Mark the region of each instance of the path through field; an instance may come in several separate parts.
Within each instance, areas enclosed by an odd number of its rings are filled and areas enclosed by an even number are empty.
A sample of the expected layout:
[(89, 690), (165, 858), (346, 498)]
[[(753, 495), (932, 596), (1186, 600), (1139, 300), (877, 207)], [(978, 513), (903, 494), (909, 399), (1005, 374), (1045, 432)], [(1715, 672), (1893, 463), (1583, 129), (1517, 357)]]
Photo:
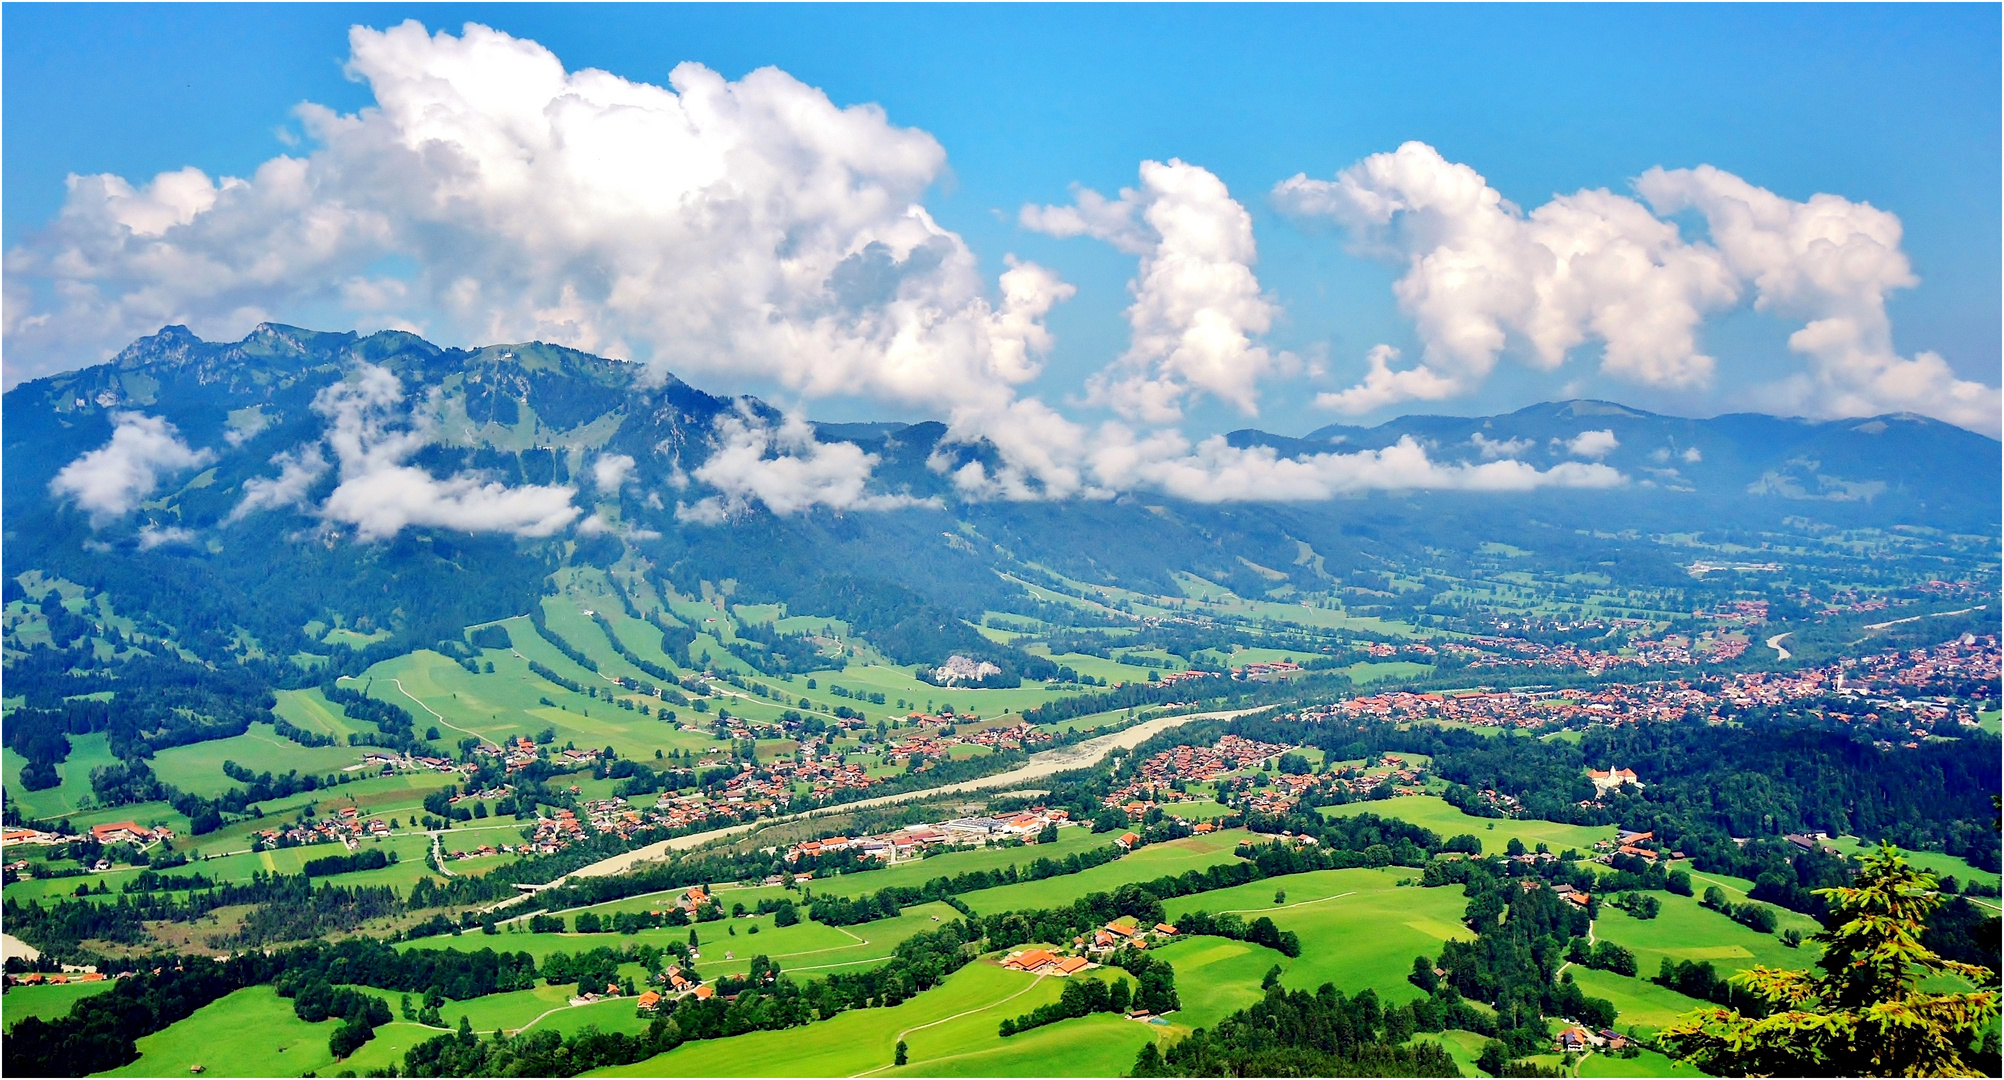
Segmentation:
[[(900, 1031), (895, 1038), (895, 1042), (904, 1042), (907, 1035), (917, 1031), (947, 1023), (953, 1020), (985, 1011), (1004, 1004), (1033, 990), (1046, 976), (1038, 974), (1031, 983), (1015, 993), (986, 1005), (964, 1011), (923, 1024), (913, 1026)], [(851, 1075), (855, 1077), (870, 1076), (896, 1065), (885, 1065), (880, 1067)]]

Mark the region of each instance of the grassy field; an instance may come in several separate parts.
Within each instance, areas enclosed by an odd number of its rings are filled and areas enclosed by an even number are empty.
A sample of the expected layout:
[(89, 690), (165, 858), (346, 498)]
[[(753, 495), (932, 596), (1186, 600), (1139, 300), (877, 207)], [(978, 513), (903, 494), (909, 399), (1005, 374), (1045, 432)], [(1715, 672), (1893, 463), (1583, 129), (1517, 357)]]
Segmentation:
[(57, 787), (31, 792), (20, 786), (20, 774), (27, 761), (9, 747), (0, 756), (4, 761), (4, 782), (9, 803), (20, 808), (23, 816), (32, 819), (51, 819), (73, 814), (88, 802), (91, 796), (90, 773), (92, 769), (113, 764), (116, 760), (109, 750), (106, 736), (102, 734), (70, 735), (71, 751), (67, 759), (55, 767), (62, 781)]
[[(888, 959), (896, 946), (913, 935), (960, 917), (958, 912), (942, 902), (907, 907), (899, 917), (850, 927), (832, 927), (805, 919), (790, 927), (776, 927), (773, 914), (700, 924), (694, 927), (702, 947), (698, 967), (705, 977), (746, 973), (754, 956), (765, 955), (777, 961), (784, 970), (811, 977), (814, 973), (865, 967)], [(663, 947), (671, 942), (687, 942), (690, 927), (647, 930), (631, 935), (505, 932), (491, 936), (476, 932), (423, 938), (399, 947), (473, 952), (488, 947), (500, 952), (528, 952), (540, 960), (555, 952), (576, 953), (602, 947), (618, 948), (647, 942)]]
[[(1998, 873), (1977, 869), (1961, 858), (1938, 852), (1902, 850), (1901, 854), (1915, 867), (1932, 872), (1940, 876), (1953, 876), (1963, 883), (1977, 881), (1993, 887), (1998, 886), (2001, 877)], [(1877, 845), (1849, 836), (1837, 838), (1835, 842), (1843, 853), (1855, 857), (1876, 849)]]
[(1236, 860), (1232, 850), (1251, 835), (1240, 830), (1230, 830), (1147, 846), (1119, 860), (1075, 874), (975, 891), (960, 898), (978, 913), (987, 914), (1013, 910), (1027, 910), (1057, 906), (1094, 892), (1110, 891), (1127, 882), (1138, 882)]
[(1277, 964), (1285, 970), (1291, 961), (1280, 953), (1263, 946), (1216, 937), (1194, 937), (1167, 945), (1152, 953), (1160, 960), (1169, 962), (1175, 970), (1178, 993), (1182, 1008), (1172, 1016), (1178, 1028), (1212, 1027), (1222, 1018), (1256, 1003), (1264, 996), (1260, 987), (1266, 973)]
[[(1233, 911), (1249, 921), (1265, 914), (1281, 929), (1298, 933), (1304, 946), (1300, 958), (1280, 958), (1284, 984), (1292, 989), (1313, 991), (1326, 981), (1350, 994), (1371, 986), (1386, 1000), (1403, 1001), (1419, 994), (1406, 980), (1416, 955), (1438, 956), (1442, 940), (1470, 935), (1459, 921), (1467, 902), (1459, 888), (1422, 889), (1397, 884), (1418, 874), (1409, 868), (1319, 871), (1262, 880), (1239, 887), (1165, 901), (1170, 921), (1197, 909), (1216, 914)], [(1274, 904), (1275, 892), (1286, 891), (1286, 904)]]
[(242, 989), (212, 1003), (166, 1029), (136, 1040), (142, 1057), (128, 1065), (99, 1075), (118, 1077), (189, 1076), (195, 1065), (218, 1077), (299, 1076), (310, 1071), (326, 1071), (335, 1065), (327, 1043), (337, 1023), (331, 1020), (312, 1025), (296, 1018), (290, 1001), (280, 998), (269, 985)]
[[(1645, 977), (1654, 976), (1665, 958), (1674, 961), (1709, 961), (1723, 975), (1757, 965), (1803, 969), (1816, 959), (1819, 947), (1809, 944), (1794, 950), (1783, 945), (1776, 935), (1758, 933), (1700, 905), (1696, 899), (1665, 893), (1659, 894), (1662, 904), (1658, 919), (1638, 920), (1611, 906), (1603, 906), (1596, 927), (1597, 938), (1625, 946), (1636, 954), (1639, 972)], [(1777, 909), (1780, 915), (1793, 914)]]
[(277, 700), (273, 713), (301, 729), (331, 736), (344, 744), (349, 734), (375, 734), (377, 730), (374, 725), (352, 719), (339, 707), (328, 701), (317, 687), (297, 690), (279, 690), (275, 692)]
[(1432, 830), (1444, 839), (1461, 834), (1472, 834), (1481, 841), (1486, 854), (1502, 854), (1510, 838), (1519, 838), (1528, 848), (1544, 841), (1554, 852), (1572, 848), (1586, 853), (1596, 841), (1615, 839), (1616, 831), (1613, 826), (1576, 826), (1535, 819), (1490, 819), (1467, 815), (1438, 796), (1424, 795), (1323, 807), (1320, 812), (1329, 817), (1365, 813), (1394, 818)]
[(222, 766), (226, 760), (258, 773), (269, 772), (276, 776), (289, 772), (324, 775), (361, 762), (362, 751), (356, 747), (338, 746), (309, 748), (277, 734), (272, 724), (253, 723), (244, 735), (159, 750), (152, 762), (153, 771), (164, 783), (210, 799), (242, 784), (224, 774)]
[[(1105, 1016), (1068, 1021), (1004, 1040), (995, 1033), (998, 1022), (1057, 999), (1062, 981), (1009, 971), (991, 962), (977, 960), (938, 986), (889, 1009), (856, 1009), (803, 1029), (753, 1033), (728, 1039), (692, 1043), (647, 1061), (594, 1074), (616, 1076), (811, 1076), (892, 1075), (956, 1076), (1021, 1075), (1110, 1076), (1129, 1070), (1140, 1047), (1162, 1029)], [(909, 1062), (903, 1069), (892, 1068), (895, 1045), (901, 1039), (908, 1044)]]
[(117, 984), (109, 979), (101, 982), (9, 987), (0, 999), (0, 1020), (8, 1030), (28, 1016), (51, 1021), (66, 1016), (77, 1001), (112, 989)]
[(1690, 1010), (1706, 1007), (1708, 1003), (1655, 984), (1644, 978), (1634, 978), (1575, 965), (1565, 969), (1587, 995), (1606, 999), (1614, 1004), (1618, 1012), (1618, 1030), (1626, 1031), (1633, 1027), (1647, 1034), (1663, 1028)]
[(1576, 1075), (1582, 1078), (1624, 1078), (1628, 1077), (1649, 1078), (1669, 1077), (1674, 1078), (1697, 1078), (1709, 1075), (1693, 1066), (1677, 1062), (1658, 1052), (1644, 1048), (1636, 1058), (1627, 1058), (1601, 1053), (1592, 1054), (1579, 1064)]

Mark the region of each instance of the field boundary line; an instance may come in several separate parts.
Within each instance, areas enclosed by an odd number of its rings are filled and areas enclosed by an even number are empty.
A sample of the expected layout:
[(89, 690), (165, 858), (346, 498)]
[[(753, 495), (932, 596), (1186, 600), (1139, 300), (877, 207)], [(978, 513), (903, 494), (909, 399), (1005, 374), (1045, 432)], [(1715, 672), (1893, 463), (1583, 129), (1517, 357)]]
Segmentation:
[[(1023, 995), (1034, 989), (1046, 976), (1040, 974), (1035, 976), (1032, 982), (1015, 993), (986, 1005), (958, 1013), (930, 1022), (906, 1028), (897, 1034), (894, 1041), (901, 1042), (911, 1033), (994, 1008)], [(851, 1075), (855, 1077), (868, 1076), (896, 1066), (892, 1064), (882, 1066)]]
[(1217, 914), (1235, 913), (1239, 914), (1274, 911), (1281, 911), (1304, 906), (1308, 906), (1346, 897), (1356, 895), (1357, 889), (1346, 892), (1313, 900), (1290, 904), (1251, 909), (1229, 909), (1221, 910)]

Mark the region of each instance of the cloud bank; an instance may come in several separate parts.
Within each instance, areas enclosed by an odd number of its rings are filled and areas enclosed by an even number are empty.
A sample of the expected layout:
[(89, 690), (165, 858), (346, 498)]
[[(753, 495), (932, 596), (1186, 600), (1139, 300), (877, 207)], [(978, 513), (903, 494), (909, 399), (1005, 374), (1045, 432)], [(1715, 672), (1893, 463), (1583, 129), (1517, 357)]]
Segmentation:
[[(265, 319), (335, 310), (363, 325), (395, 326), (466, 343), (540, 339), (679, 372), (766, 380), (800, 402), (847, 395), (943, 415), (949, 430), (932, 464), (965, 499), (1105, 498), (1140, 489), (1207, 501), (1316, 499), (1373, 489), (1517, 490), (1618, 484), (1612, 433), (1585, 432), (1564, 447), (1573, 460), (1541, 470), (1520, 461), (1531, 445), (1477, 439), (1474, 464), (1439, 464), (1422, 445), (1297, 457), (1190, 437), (1175, 426), (1205, 398), (1257, 416), (1264, 395), (1303, 366), (1269, 339), (1285, 312), (1259, 282), (1253, 218), (1214, 172), (1178, 159), (1139, 162), (1136, 185), (1109, 197), (1081, 187), (1070, 205), (1021, 207), (1018, 223), (1043, 235), (1094, 237), (1135, 258), (1126, 349), (1083, 384), (1084, 421), (1026, 392), (1054, 346), (1047, 318), (1076, 291), (1049, 268), (1005, 255), (1001, 274), (987, 278), (963, 237), (937, 223), (922, 200), (947, 173), (944, 147), (871, 105), (839, 107), (821, 91), (771, 67), (734, 80), (685, 62), (661, 86), (565, 66), (544, 46), (470, 23), (456, 35), (406, 24), (351, 30), (349, 70), (375, 97), (355, 114), (300, 107), (314, 150), (272, 158), (241, 179), (184, 168), (138, 184), (115, 175), (75, 176), (59, 218), (6, 254), (4, 331), (8, 380), (46, 373), (177, 321), (219, 338)], [(1320, 407), (1351, 415), (1476, 392), (1506, 357), (1549, 371), (1589, 349), (1612, 378), (1683, 391), (1713, 385), (1722, 363), (1701, 346), (1705, 320), (1743, 304), (1801, 324), (1789, 341), (1804, 371), (1766, 390), (1774, 407), (1828, 417), (1909, 409), (1994, 434), (2001, 410), (1997, 389), (1955, 377), (1939, 355), (1897, 353), (1885, 299), (1915, 284), (1895, 215), (1829, 194), (1796, 203), (1710, 166), (1645, 172), (1632, 195), (1586, 189), (1522, 210), (1472, 168), (1414, 141), (1318, 180), (1299, 174), (1272, 189), (1272, 202), (1293, 219), (1336, 224), (1359, 251), (1401, 267), (1394, 299), (1416, 324), (1418, 356), (1377, 345), (1358, 384), (1316, 394)], [(572, 486), (506, 486), (478, 473), (439, 478), (408, 462), (432, 438), (430, 413), (385, 370), (366, 367), (315, 401), (327, 435), (271, 459), (277, 473), (248, 481), (230, 520), (290, 507), (373, 540), (415, 525), (545, 537), (581, 521)], [(718, 421), (711, 457), (687, 476), (714, 492), (679, 507), (684, 521), (723, 521), (759, 505), (781, 514), (910, 505), (871, 487), (875, 457), (848, 443), (820, 443), (800, 414), (774, 422), (746, 409)], [(214, 461), (158, 419), (121, 412), (111, 442), (65, 467), (52, 489), (102, 521), (131, 511), (168, 475)], [(611, 453), (590, 461), (588, 484), (600, 499), (629, 489), (639, 463)], [(1687, 240), (1675, 216), (1704, 221), (1704, 237)]]
[[(1419, 365), (1391, 370), (1392, 354), (1374, 350), (1364, 383), (1318, 400), (1339, 411), (1362, 412), (1412, 400), (1438, 400), (1478, 389), (1508, 348), (1536, 369), (1555, 369), (1582, 345), (1599, 344), (1602, 372), (1642, 386), (1683, 389), (1710, 387), (1719, 362), (1699, 349), (1698, 333), (1706, 317), (1737, 305), (1751, 286), (1757, 310), (1808, 322), (1788, 340), (1811, 370), (1768, 390), (1774, 407), (1826, 418), (1911, 410), (1995, 435), (2001, 422), (1999, 390), (1955, 377), (1943, 359), (1929, 352), (1907, 360), (1895, 352), (1884, 300), (1889, 291), (1918, 283), (1900, 249), (1901, 227), (1895, 215), (1829, 194), (1796, 203), (1711, 166), (1682, 170), (1652, 169), (1635, 181), (1641, 200), (1596, 188), (1556, 197), (1527, 213), (1508, 201), (1470, 166), (1447, 161), (1432, 147), (1416, 141), (1365, 159), (1325, 181), (1299, 174), (1276, 185), (1272, 200), (1286, 215), (1339, 223), (1361, 250), (1405, 265), (1394, 291), (1425, 346)], [(1687, 242), (1666, 215), (1696, 209), (1706, 220), (1711, 242)]]

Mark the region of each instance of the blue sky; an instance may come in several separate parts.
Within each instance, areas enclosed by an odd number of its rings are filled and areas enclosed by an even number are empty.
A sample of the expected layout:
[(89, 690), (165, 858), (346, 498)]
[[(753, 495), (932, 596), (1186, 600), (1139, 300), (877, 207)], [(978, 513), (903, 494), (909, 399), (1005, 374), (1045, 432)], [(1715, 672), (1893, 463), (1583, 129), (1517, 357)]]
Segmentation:
[[(1751, 276), (1736, 303), (1707, 314), (1698, 335), (1717, 370), (1703, 386), (1640, 382), (1599, 372), (1592, 340), (1552, 372), (1508, 359), (1450, 396), (1397, 402), (1353, 416), (1314, 406), (1315, 395), (1357, 382), (1371, 346), (1388, 343), (1413, 365), (1429, 345), (1392, 291), (1406, 264), (1365, 254), (1338, 224), (1283, 213), (1269, 192), (1297, 172), (1321, 179), (1415, 139), (1472, 170), (1526, 211), (1558, 195), (1601, 186), (1626, 196), (1645, 169), (1713, 166), (1790, 201), (1825, 192), (1897, 215), (1917, 285), (1890, 290), (1885, 301), (1898, 358), (1937, 352), (1957, 377), (1991, 387), (2000, 382), (1999, 9), (1993, 5), (1696, 6), (1040, 7), (226, 5), (108, 6), (8, 5), (4, 10), (4, 237), (9, 251), (33, 242), (63, 206), (66, 174), (116, 173), (139, 186), (157, 173), (195, 166), (211, 177), (248, 176), (275, 154), (307, 152), (293, 108), (310, 101), (347, 114), (372, 103), (371, 87), (343, 76), (350, 24), (384, 28), (411, 18), (436, 31), (475, 21), (552, 50), (568, 70), (598, 67), (635, 82), (663, 84), (676, 63), (694, 60), (733, 80), (771, 64), (840, 105), (879, 103), (894, 126), (929, 132), (948, 159), (922, 200), (940, 226), (961, 236), (991, 284), (1009, 254), (1041, 264), (1078, 290), (1046, 318), (1055, 339), (1044, 373), (1020, 388), (1080, 417), (1100, 415), (1081, 388), (1127, 348), (1134, 254), (1083, 236), (1063, 238), (1026, 230), (1017, 215), (1026, 204), (1070, 204), (1074, 184), (1108, 194), (1136, 185), (1139, 162), (1177, 159), (1215, 174), (1252, 220), (1259, 286), (1275, 310), (1271, 326), (1252, 338), (1310, 372), (1266, 382), (1256, 417), (1194, 392), (1181, 421), (1192, 435), (1251, 424), (1288, 433), (1408, 411), (1488, 413), (1562, 395), (1597, 396), (1695, 416), (1736, 409), (1752, 392), (1804, 371), (1787, 338), (1817, 312), (1788, 319), (1753, 311)], [(941, 402), (861, 391), (814, 398), (815, 418), (938, 415)], [(688, 375), (697, 384), (788, 395), (785, 377), (723, 370)], [(321, 325), (339, 312), (306, 302), (264, 309), (271, 317)], [(1690, 210), (1662, 215), (1704, 243), (1706, 223)], [(93, 363), (85, 345), (49, 355)], [(1843, 408), (1818, 398), (1806, 410)]]

